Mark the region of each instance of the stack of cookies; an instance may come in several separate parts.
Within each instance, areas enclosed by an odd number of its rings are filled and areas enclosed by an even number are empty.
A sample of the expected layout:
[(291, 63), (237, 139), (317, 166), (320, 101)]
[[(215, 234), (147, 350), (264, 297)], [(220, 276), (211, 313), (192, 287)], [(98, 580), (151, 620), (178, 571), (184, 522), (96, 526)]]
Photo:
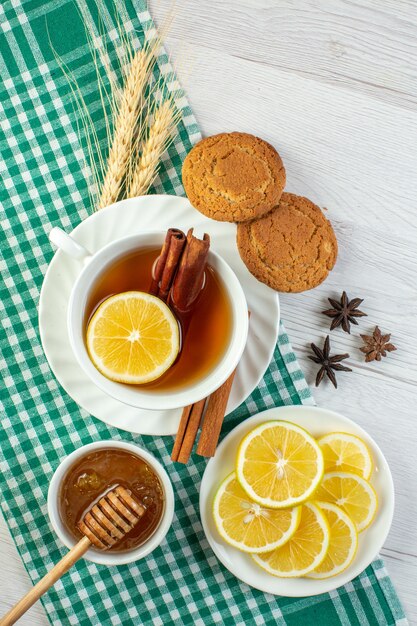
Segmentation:
[(288, 292), (300, 292), (317, 286), (323, 281), (334, 266), (337, 256), (337, 241), (331, 225), (319, 207), (305, 197), (283, 192), (286, 180), (285, 169), (279, 154), (270, 144), (250, 134), (234, 132), (220, 134), (201, 140), (190, 152), (185, 159), (182, 172), (184, 187), (191, 204), (203, 214), (216, 220), (237, 223), (237, 245), (242, 259), (251, 273), (259, 280), (277, 291)]

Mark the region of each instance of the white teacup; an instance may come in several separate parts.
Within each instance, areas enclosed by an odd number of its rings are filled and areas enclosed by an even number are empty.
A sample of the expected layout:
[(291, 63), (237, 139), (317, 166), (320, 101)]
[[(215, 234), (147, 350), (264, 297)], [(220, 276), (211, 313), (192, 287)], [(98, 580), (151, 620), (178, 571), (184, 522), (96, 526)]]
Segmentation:
[(179, 408), (196, 402), (209, 395), (224, 383), (237, 366), (245, 347), (248, 330), (248, 311), (245, 296), (239, 281), (227, 263), (216, 253), (210, 250), (208, 260), (222, 282), (229, 297), (232, 316), (232, 327), (229, 342), (223, 354), (219, 355), (218, 363), (201, 379), (193, 381), (175, 390), (148, 389), (139, 385), (132, 386), (110, 381), (97, 370), (90, 359), (85, 345), (85, 334), (87, 307), (90, 293), (98, 278), (119, 259), (142, 248), (153, 246), (162, 246), (166, 234), (162, 232), (146, 232), (126, 237), (112, 242), (94, 254), (87, 250), (59, 228), (53, 228), (49, 234), (50, 241), (67, 254), (83, 263), (83, 267), (72, 289), (68, 307), (67, 322), (70, 342), (77, 361), (88, 376), (99, 388), (110, 396), (126, 404), (143, 409), (165, 410)]

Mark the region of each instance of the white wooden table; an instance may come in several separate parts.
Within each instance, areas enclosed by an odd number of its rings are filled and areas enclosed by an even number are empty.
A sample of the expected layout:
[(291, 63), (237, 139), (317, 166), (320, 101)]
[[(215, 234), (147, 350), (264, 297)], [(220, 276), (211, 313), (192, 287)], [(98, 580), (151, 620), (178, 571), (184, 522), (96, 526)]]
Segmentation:
[[(235, 130), (253, 133), (270, 141), (281, 153), (287, 169), (287, 190), (307, 196), (326, 209), (338, 236), (340, 251), (336, 268), (324, 285), (309, 293), (281, 296), (282, 316), (295, 350), (309, 382), (314, 384), (314, 365), (307, 359), (309, 342), (322, 342), (330, 321), (319, 312), (327, 306), (327, 296), (339, 296), (344, 288), (351, 297), (362, 297), (368, 317), (361, 320), (360, 332), (368, 333), (378, 323), (384, 332), (390, 332), (398, 350), (381, 363), (365, 364), (358, 349), (360, 342), (356, 328), (350, 337), (339, 329), (330, 335), (335, 352), (349, 352), (353, 373), (338, 375), (339, 389), (325, 383), (314, 393), (318, 404), (341, 412), (354, 419), (378, 441), (392, 468), (396, 490), (396, 509), (392, 529), (382, 553), (411, 624), (417, 624), (417, 410), (417, 34), (417, 8), (414, 0), (345, 0), (191, 0), (177, 4), (167, 43), (204, 135)], [(29, 581), (3, 520), (0, 524), (0, 614), (30, 586)], [(48, 622), (39, 603), (19, 623), (27, 626), (44, 625)], [(154, 0), (150, 4), (158, 24), (163, 24), (173, 3)]]

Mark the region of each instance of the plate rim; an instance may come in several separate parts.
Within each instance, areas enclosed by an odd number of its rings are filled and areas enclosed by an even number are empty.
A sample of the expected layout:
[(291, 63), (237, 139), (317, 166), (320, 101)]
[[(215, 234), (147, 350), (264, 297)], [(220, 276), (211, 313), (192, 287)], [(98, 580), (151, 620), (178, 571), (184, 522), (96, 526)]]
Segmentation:
[[(246, 580), (230, 569), (221, 552), (218, 550), (207, 523), (209, 507), (203, 500), (205, 496), (204, 491), (210, 489), (204, 483), (210, 481), (209, 474), (216, 462), (216, 458), (212, 457), (207, 464), (201, 481), (199, 501), (200, 517), (203, 531), (211, 549), (224, 567), (244, 583), (260, 591), (278, 596), (295, 597), (307, 597), (331, 592), (348, 583), (365, 570), (375, 559), (385, 542), (391, 527), (395, 508), (395, 492), (392, 474), (387, 460), (381, 449), (374, 439), (365, 429), (350, 418), (336, 411), (317, 406), (301, 405), (285, 405), (267, 409), (254, 414), (241, 422), (227, 434), (217, 448), (216, 454), (227, 445), (228, 441), (237, 435), (239, 431), (244, 431), (252, 421), (258, 420), (265, 415), (265, 421), (280, 420), (296, 422), (296, 418), (292, 416), (287, 419), (279, 416), (278, 412), (290, 410), (295, 413), (308, 411), (315, 413), (317, 417), (324, 414), (342, 421), (352, 428), (353, 432), (365, 435), (365, 439), (370, 441), (373, 447), (382, 460), (383, 464), (384, 478), (387, 482), (387, 487), (383, 494), (389, 494), (387, 501), (387, 520), (384, 531), (376, 542), (373, 556), (365, 566), (351, 575), (344, 574), (349, 571), (349, 568), (333, 578), (321, 579), (312, 579), (304, 578), (313, 589), (305, 593), (295, 592), (295, 593), (272, 591), (259, 584)], [(277, 586), (280, 580), (291, 581), (290, 577), (283, 579), (271, 576), (271, 580), (278, 581)], [(327, 588), (320, 588), (315, 590), (314, 586)]]
[[(53, 366), (54, 360), (50, 358), (45, 331), (45, 316), (44, 301), (47, 286), (56, 267), (60, 262), (62, 251), (56, 250), (48, 265), (42, 281), (38, 302), (38, 323), (39, 333), (42, 349), (52, 374), (58, 383), (77, 405), (95, 419), (101, 421), (110, 427), (114, 427), (124, 431), (139, 435), (160, 436), (170, 436), (175, 435), (177, 428), (169, 427), (164, 430), (148, 428), (143, 429), (139, 427), (134, 430), (107, 420), (92, 413), (91, 407), (87, 408), (79, 398), (74, 399), (73, 392), (61, 375), (60, 370)], [(122, 206), (131, 205), (134, 211), (138, 201), (143, 202), (174, 202), (181, 205), (181, 210), (186, 211), (193, 208), (204, 223), (220, 223), (197, 212), (186, 197), (169, 194), (150, 194), (145, 196), (123, 199), (89, 215), (83, 219), (70, 231), (68, 227), (63, 227), (72, 235), (76, 235), (80, 230), (84, 230), (86, 222), (92, 223), (96, 219), (102, 219), (103, 214), (111, 214), (115, 209), (120, 210)], [(249, 396), (262, 379), (273, 356), (273, 352), (278, 338), (281, 314), (280, 307), (279, 294), (270, 289), (277, 311), (275, 326), (276, 342), (271, 342), (272, 346), (268, 363), (264, 371), (259, 371), (254, 384), (245, 398)], [(118, 406), (120, 411), (128, 405), (111, 398)], [(47, 235), (53, 226), (48, 224)], [(143, 411), (150, 412), (143, 409), (135, 409), (139, 412)], [(173, 409), (177, 414), (180, 409)], [(88, 384), (94, 385), (91, 380)], [(229, 412), (238, 407), (240, 403)], [(239, 254), (236, 246), (236, 254)], [(96, 251), (102, 248), (98, 247)]]

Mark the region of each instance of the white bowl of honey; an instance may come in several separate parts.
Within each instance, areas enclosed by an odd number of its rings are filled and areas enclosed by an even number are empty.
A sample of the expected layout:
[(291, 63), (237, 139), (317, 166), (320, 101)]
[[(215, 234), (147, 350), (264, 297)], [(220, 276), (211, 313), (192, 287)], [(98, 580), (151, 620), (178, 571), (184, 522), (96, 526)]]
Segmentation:
[(191, 318), (187, 318), (187, 331), (183, 332), (183, 320), (177, 316), (181, 339), (180, 352), (174, 364), (158, 379), (146, 384), (126, 384), (109, 379), (96, 368), (89, 355), (86, 344), (86, 331), (89, 321), (99, 305), (112, 295), (127, 292), (148, 292), (154, 269), (166, 236), (164, 232), (148, 232), (123, 238), (111, 243), (92, 255), (59, 229), (52, 229), (50, 239), (66, 253), (83, 261), (84, 265), (73, 288), (68, 307), (68, 329), (71, 346), (80, 365), (92, 381), (107, 394), (126, 404), (145, 409), (176, 409), (196, 402), (209, 395), (224, 383), (237, 366), (245, 347), (248, 330), (248, 316), (245, 295), (238, 279), (226, 262), (216, 253), (209, 249), (205, 268), (203, 286), (193, 310)]
[(51, 523), (59, 538), (68, 548), (72, 548), (83, 535), (77, 525), (84, 515), (100, 498), (117, 485), (125, 487), (144, 508), (145, 512), (136, 526), (114, 546), (108, 550), (101, 550), (93, 547), (85, 553), (84, 558), (95, 563), (106, 565), (120, 565), (129, 563), (143, 558), (160, 545), (171, 526), (174, 512), (174, 495), (171, 483), (167, 473), (160, 463), (147, 451), (135, 444), (112, 440), (91, 443), (77, 449), (63, 460), (53, 475), (48, 492), (48, 512)]

